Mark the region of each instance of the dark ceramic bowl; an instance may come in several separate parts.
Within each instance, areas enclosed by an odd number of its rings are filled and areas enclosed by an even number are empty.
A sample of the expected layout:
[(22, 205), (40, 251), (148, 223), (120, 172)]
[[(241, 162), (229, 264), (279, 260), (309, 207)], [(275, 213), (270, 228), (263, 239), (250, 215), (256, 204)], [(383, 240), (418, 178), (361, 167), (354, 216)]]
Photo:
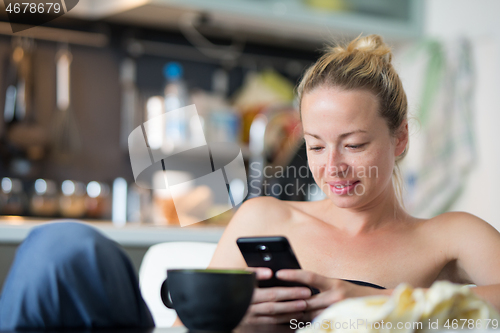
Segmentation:
[(175, 309), (182, 323), (191, 331), (231, 331), (240, 323), (250, 304), (256, 283), (255, 273), (242, 270), (188, 269), (167, 270), (167, 278), (163, 283), (161, 289), (161, 297), (163, 302), (167, 307)]

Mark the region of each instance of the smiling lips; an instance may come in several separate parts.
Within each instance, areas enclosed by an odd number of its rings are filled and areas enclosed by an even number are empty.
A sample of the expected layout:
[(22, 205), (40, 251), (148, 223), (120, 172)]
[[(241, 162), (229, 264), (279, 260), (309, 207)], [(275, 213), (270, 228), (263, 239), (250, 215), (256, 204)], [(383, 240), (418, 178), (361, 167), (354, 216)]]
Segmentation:
[(355, 187), (361, 181), (337, 181), (335, 182), (330, 182), (328, 183), (332, 192), (339, 195), (350, 194), (352, 195)]

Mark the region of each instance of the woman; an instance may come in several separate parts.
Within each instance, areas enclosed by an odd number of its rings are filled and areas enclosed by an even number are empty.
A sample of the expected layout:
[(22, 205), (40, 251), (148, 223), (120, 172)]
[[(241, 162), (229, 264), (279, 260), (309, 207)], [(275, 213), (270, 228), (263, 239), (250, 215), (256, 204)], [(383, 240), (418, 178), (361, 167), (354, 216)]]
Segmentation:
[[(288, 238), (304, 270), (282, 270), (276, 274), (279, 279), (300, 282), (319, 289), (321, 294), (312, 296), (308, 288), (257, 288), (249, 311), (245, 319), (246, 323), (285, 323), (293, 319), (310, 320), (331, 304), (346, 298), (378, 294), (390, 294), (399, 283), (406, 282), (415, 287), (427, 288), (436, 280), (445, 279), (457, 283), (476, 284), (475, 292), (500, 310), (500, 234), (487, 223), (475, 216), (461, 212), (445, 213), (430, 219), (420, 219), (410, 216), (401, 205), (399, 190), (398, 162), (405, 156), (408, 146), (407, 101), (400, 79), (391, 64), (391, 52), (379, 36), (373, 35), (357, 39), (345, 46), (332, 48), (307, 70), (298, 88), (301, 116), (309, 166), (315, 180), (327, 196), (324, 200), (315, 202), (298, 202), (282, 201), (269, 197), (250, 199), (239, 208), (221, 239), (209, 267), (244, 268), (246, 264), (236, 245), (236, 238), (246, 236), (283, 235)], [(361, 280), (388, 288), (383, 290), (354, 284), (341, 279)], [(259, 268), (257, 274), (259, 279), (269, 278), (272, 273), (269, 269)]]

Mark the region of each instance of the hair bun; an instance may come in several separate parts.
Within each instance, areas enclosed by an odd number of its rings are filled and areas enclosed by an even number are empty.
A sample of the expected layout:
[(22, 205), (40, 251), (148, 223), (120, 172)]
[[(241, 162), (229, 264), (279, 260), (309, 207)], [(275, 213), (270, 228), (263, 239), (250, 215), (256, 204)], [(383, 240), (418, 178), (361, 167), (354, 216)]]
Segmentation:
[(392, 58), (391, 48), (386, 44), (383, 41), (382, 37), (378, 35), (373, 34), (368, 36), (363, 37), (359, 36), (348, 44), (346, 51), (352, 54), (356, 50), (363, 52), (372, 54), (381, 58), (389, 63), (391, 62)]

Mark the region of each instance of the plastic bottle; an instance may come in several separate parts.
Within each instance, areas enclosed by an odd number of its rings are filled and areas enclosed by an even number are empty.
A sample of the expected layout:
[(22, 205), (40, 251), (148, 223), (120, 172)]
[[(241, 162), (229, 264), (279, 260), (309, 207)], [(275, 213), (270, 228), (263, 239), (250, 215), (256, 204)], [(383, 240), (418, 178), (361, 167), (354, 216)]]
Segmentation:
[(212, 85), (213, 97), (210, 112), (209, 131), (209, 138), (211, 141), (222, 142), (239, 142), (239, 131), (240, 119), (236, 110), (229, 105), (226, 98), (229, 88), (229, 77), (227, 72), (223, 69), (219, 69), (214, 72), (212, 78)]
[(189, 137), (189, 123), (185, 113), (176, 111), (177, 110), (187, 105), (189, 97), (186, 85), (183, 79), (183, 66), (176, 62), (170, 62), (165, 65), (163, 73), (166, 80), (166, 83), (164, 91), (165, 99), (164, 101), (166, 114), (165, 137), (163, 150), (167, 152), (171, 152), (180, 146), (186, 143)]

